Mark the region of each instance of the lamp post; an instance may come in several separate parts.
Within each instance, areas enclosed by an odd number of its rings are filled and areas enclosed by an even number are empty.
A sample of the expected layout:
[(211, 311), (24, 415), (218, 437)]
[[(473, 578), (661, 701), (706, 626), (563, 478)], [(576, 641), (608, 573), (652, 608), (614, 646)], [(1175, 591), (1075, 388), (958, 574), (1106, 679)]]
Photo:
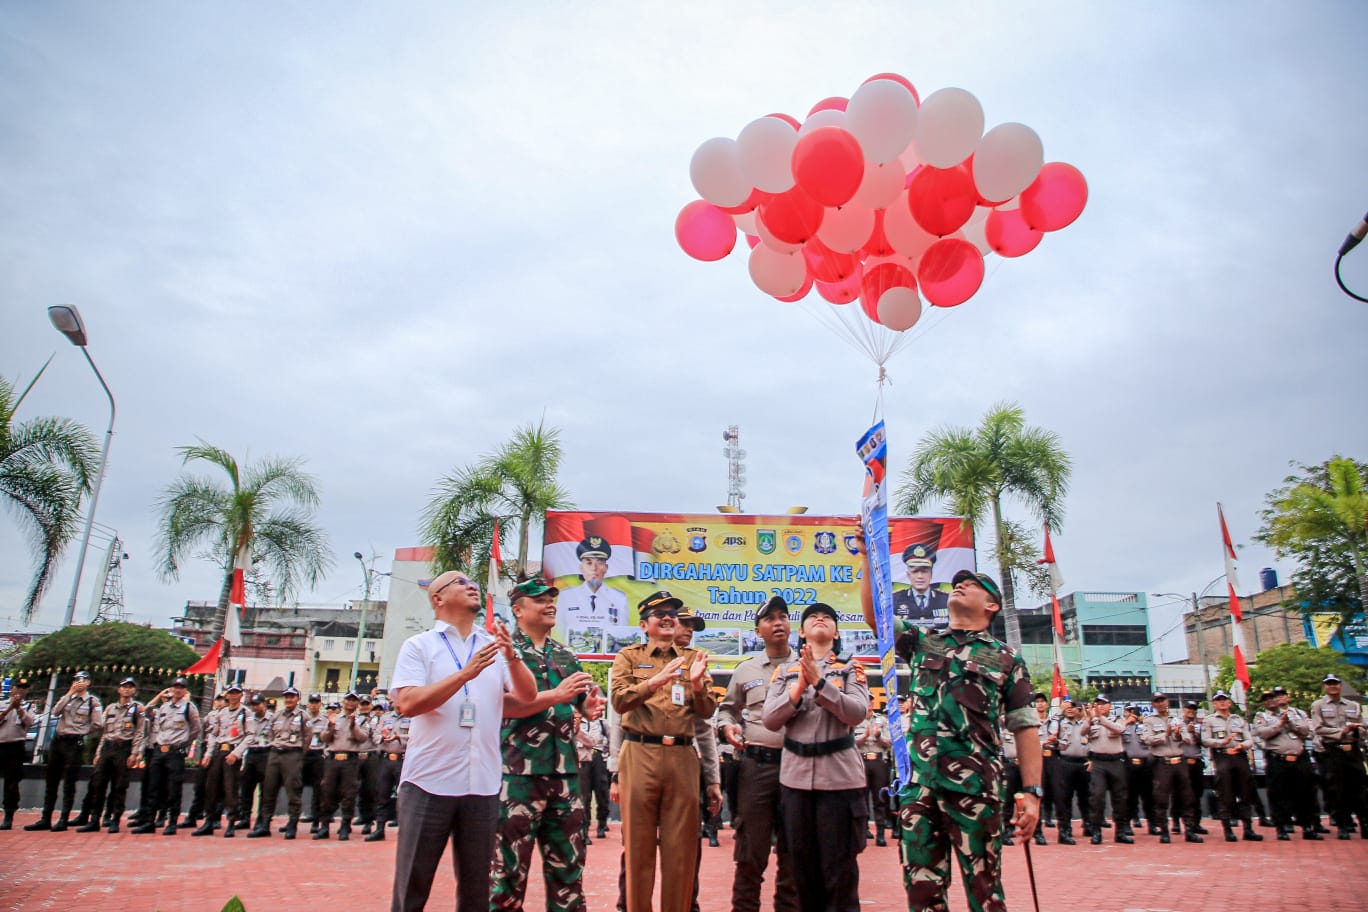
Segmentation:
[(1347, 295), (1361, 302), (1368, 302), (1368, 298), (1356, 293), (1348, 288), (1341, 277), (1341, 264), (1344, 257), (1362, 241), (1368, 234), (1368, 214), (1359, 223), (1347, 236), (1338, 251), (1334, 269), (1336, 281), (1343, 292)]
[(1224, 573), (1209, 582), (1199, 593), (1194, 592), (1189, 595), (1183, 595), (1176, 593), (1151, 593), (1156, 597), (1169, 597), (1187, 601), (1190, 597), (1196, 633), (1200, 661), (1203, 673), (1204, 693), (1208, 695), (1211, 693), (1211, 682), (1204, 634), (1201, 617), (1200, 598), (1204, 597), (1212, 586), (1226, 578)]
[(358, 629), (355, 652), (351, 670), (351, 687), (355, 689), (358, 676), (362, 643), (365, 633), (366, 616), (369, 604), (374, 573), (373, 567), (367, 567), (360, 551), (354, 552), (354, 556), (360, 563), (363, 571), (364, 585), (364, 594), (360, 622)]
[[(77, 309), (70, 305), (56, 305), (48, 308), (49, 318), (53, 326), (81, 351), (101, 385), (109, 401), (110, 415), (102, 449), (98, 471), (88, 507), (85, 527), (77, 557), (72, 588), (65, 611), (62, 628), (70, 626), (73, 620), (85, 561), (102, 484), (106, 469), (116, 412), (114, 397), (103, 377), (88, 353), (88, 336), (82, 319)], [(57, 674), (55, 670), (50, 677), (47, 705), (47, 713), (51, 711), (55, 696)], [(44, 726), (44, 732), (51, 726)]]

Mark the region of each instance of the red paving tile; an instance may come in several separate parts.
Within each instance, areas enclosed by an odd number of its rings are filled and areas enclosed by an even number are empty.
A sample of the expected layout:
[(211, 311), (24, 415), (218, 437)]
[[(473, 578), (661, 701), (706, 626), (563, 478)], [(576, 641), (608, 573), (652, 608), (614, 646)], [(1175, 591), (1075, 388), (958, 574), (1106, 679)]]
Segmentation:
[[(310, 840), (193, 838), (186, 831), (176, 836), (118, 834), (26, 833), (19, 828), (37, 815), (21, 812), (13, 831), (0, 832), (0, 910), (77, 910), (96, 905), (102, 912), (217, 912), (231, 895), (240, 895), (248, 912), (274, 912), (310, 908), (335, 908), (360, 911), (387, 909), (396, 840), (365, 844), (357, 834), (349, 843)], [(1203, 845), (1159, 845), (1155, 837), (1141, 836), (1133, 847), (1116, 844), (1032, 847), (1042, 912), (1224, 912), (1254, 908), (1287, 912), (1362, 912), (1368, 904), (1368, 841), (1277, 841), (1264, 829), (1265, 843), (1224, 843), (1216, 831)], [(861, 904), (890, 912), (906, 908), (896, 848), (871, 847), (861, 857)], [(616, 825), (609, 840), (596, 840), (590, 849), (585, 888), (589, 912), (613, 912), (620, 847)], [(701, 912), (730, 910), (731, 832), (723, 831), (721, 848), (703, 848)], [(1008, 847), (1004, 867), (1009, 908), (1016, 912), (1031, 910), (1023, 848)], [(454, 907), (454, 881), (448, 863), (439, 872), (429, 909), (442, 910)], [(539, 912), (545, 907), (539, 871), (532, 872), (527, 908)], [(956, 878), (951, 908), (963, 912), (966, 906)]]

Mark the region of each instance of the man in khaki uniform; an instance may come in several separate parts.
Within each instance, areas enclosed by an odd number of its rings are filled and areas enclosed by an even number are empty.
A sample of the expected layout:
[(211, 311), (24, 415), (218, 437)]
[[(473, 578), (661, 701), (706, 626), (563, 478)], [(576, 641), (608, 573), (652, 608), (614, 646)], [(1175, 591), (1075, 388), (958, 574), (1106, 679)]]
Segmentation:
[(204, 786), (204, 802), (206, 815), (201, 826), (192, 832), (192, 836), (211, 836), (218, 825), (220, 809), (226, 812), (225, 838), (232, 838), (239, 817), (240, 757), (233, 753), (247, 738), (247, 708), (242, 704), (243, 690), (238, 684), (228, 686), (224, 694), (226, 705), (207, 714), (205, 720), (207, 735), (206, 752), (200, 761)]
[(694, 746), (695, 721), (710, 721), (715, 707), (705, 652), (691, 649), (679, 650), (673, 641), (682, 601), (662, 589), (637, 605), (647, 642), (620, 650), (612, 666), (611, 703), (622, 719), (623, 743), (618, 769), (626, 850), (628, 912), (651, 912), (657, 851), (659, 845), (663, 912), (684, 912), (689, 906), (698, 849), (700, 766)]
[(1155, 693), (1150, 700), (1155, 712), (1142, 718), (1141, 738), (1150, 749), (1153, 760), (1153, 787), (1156, 819), (1161, 825), (1160, 843), (1171, 843), (1168, 827), (1170, 801), (1172, 800), (1178, 816), (1186, 822), (1185, 842), (1202, 843), (1203, 839), (1194, 829), (1198, 825), (1191, 786), (1185, 769), (1182, 746), (1191, 737), (1183, 721), (1169, 714), (1169, 701), (1165, 694)]
[(249, 698), (248, 703), (250, 710), (246, 717), (246, 736), (232, 752), (241, 770), (239, 781), (238, 817), (236, 828), (247, 829), (251, 826), (253, 809), (264, 781), (269, 759), (269, 731), (272, 714), (265, 699), (257, 692)]
[(128, 775), (142, 749), (143, 729), (141, 722), (142, 704), (133, 698), (137, 689), (136, 679), (126, 677), (118, 687), (119, 700), (104, 707), (101, 728), (103, 733), (93, 761), (93, 772), (77, 823), (77, 832), (94, 832), (101, 829), (103, 821), (108, 821), (112, 832), (118, 832), (117, 820), (125, 810)]
[(1252, 728), (1243, 717), (1233, 714), (1231, 697), (1222, 690), (1212, 696), (1213, 713), (1206, 717), (1201, 727), (1201, 744), (1210, 750), (1214, 761), (1216, 789), (1219, 800), (1219, 813), (1223, 821), (1224, 837), (1227, 842), (1239, 841), (1233, 830), (1235, 819), (1242, 820), (1244, 841), (1262, 841), (1263, 837), (1253, 830), (1251, 806), (1253, 799), (1251, 760), (1254, 743)]
[(284, 708), (273, 715), (269, 728), (268, 748), (270, 752), (257, 821), (248, 838), (270, 837), (271, 833), (270, 824), (277, 802), (279, 791), (283, 784), (287, 793), (288, 821), (281, 831), (286, 841), (295, 839), (301, 810), (303, 751), (311, 735), (305, 711), (299, 706), (300, 694), (296, 688), (288, 687), (282, 694)]
[(1306, 713), (1290, 705), (1291, 699), (1286, 689), (1279, 686), (1262, 694), (1263, 709), (1254, 720), (1254, 733), (1263, 741), (1268, 783), (1268, 792), (1274, 823), (1281, 841), (1290, 840), (1294, 819), (1303, 829), (1303, 839), (1314, 841), (1322, 839), (1316, 828), (1319, 816), (1314, 778), (1306, 748), (1306, 741), (1311, 735), (1310, 720)]
[[(65, 831), (69, 825), (68, 817), (74, 806), (75, 788), (83, 760), (84, 746), (87, 737), (97, 732), (102, 721), (101, 700), (89, 692), (90, 675), (84, 671), (78, 671), (74, 677), (70, 689), (52, 708), (52, 715), (58, 718), (56, 731), (49, 749), (46, 771), (46, 785), (42, 815), (39, 820), (24, 827), (26, 831)], [(62, 792), (62, 811), (56, 823), (52, 823), (60, 784)]]
[(318, 830), (314, 834), (313, 839), (329, 839), (332, 814), (340, 807), (342, 812), (338, 830), (338, 840), (349, 841), (356, 801), (360, 761), (358, 751), (370, 742), (370, 734), (357, 715), (360, 697), (352, 690), (344, 696), (342, 714), (330, 707), (327, 714), (328, 724), (321, 737), (325, 747), (325, 769), (323, 787), (323, 799)]
[(1106, 695), (1099, 695), (1095, 700), (1089, 735), (1089, 796), (1091, 844), (1095, 845), (1103, 843), (1102, 833), (1107, 796), (1110, 795), (1116, 842), (1129, 844), (1134, 842), (1127, 811), (1127, 792), (1123, 737), (1126, 724), (1110, 719), (1111, 701)]
[(0, 705), (0, 779), (4, 779), (3, 804), (3, 818), (0, 822), (0, 830), (10, 830), (20, 801), (20, 783), (23, 778), (23, 769), (25, 757), (25, 741), (27, 729), (36, 722), (36, 716), (26, 702), (31, 683), (25, 678), (18, 678), (13, 681), (8, 701)]
[(1312, 731), (1324, 745), (1328, 784), (1326, 803), (1338, 831), (1338, 840), (1352, 839), (1354, 819), (1357, 815), (1361, 838), (1368, 839), (1368, 788), (1365, 783), (1364, 757), (1365, 721), (1361, 704), (1342, 698), (1342, 680), (1332, 673), (1323, 678), (1324, 696), (1313, 703), (1311, 710)]
[[(186, 755), (191, 745), (198, 739), (201, 729), (198, 710), (189, 698), (186, 679), (179, 677), (149, 702), (146, 710), (152, 714), (152, 758), (144, 784), (151, 792), (153, 813), (164, 809), (167, 823), (162, 835), (171, 836), (176, 835), (181, 803)], [(152, 833), (156, 823), (150, 818), (129, 832), (137, 834)]]

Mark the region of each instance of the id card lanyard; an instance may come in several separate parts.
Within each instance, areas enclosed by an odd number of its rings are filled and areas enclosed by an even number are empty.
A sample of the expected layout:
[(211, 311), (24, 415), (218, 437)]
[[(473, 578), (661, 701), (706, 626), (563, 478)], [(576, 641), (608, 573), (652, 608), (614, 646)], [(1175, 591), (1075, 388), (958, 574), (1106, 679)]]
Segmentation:
[[(471, 701), (468, 685), (463, 685), (464, 701), (460, 706), (459, 715), (459, 725), (463, 728), (473, 728), (475, 723), (475, 704)], [(444, 631), (438, 633), (458, 670), (463, 671), (466, 663), (470, 661), (475, 650), (476, 638), (472, 632), (469, 650), (464, 664), (457, 656)]]

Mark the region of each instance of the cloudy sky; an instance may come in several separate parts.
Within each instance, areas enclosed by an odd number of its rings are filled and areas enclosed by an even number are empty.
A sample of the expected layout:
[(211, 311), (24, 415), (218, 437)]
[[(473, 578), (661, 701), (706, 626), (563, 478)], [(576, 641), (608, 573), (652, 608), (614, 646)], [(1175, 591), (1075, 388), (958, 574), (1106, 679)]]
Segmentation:
[[(382, 555), (417, 542), (418, 517), (437, 479), (541, 416), (564, 431), (566, 483), (581, 509), (708, 511), (727, 497), (722, 429), (738, 423), (748, 458), (747, 511), (856, 512), (862, 472), (852, 447), (875, 410), (877, 369), (802, 308), (770, 300), (751, 286), (742, 254), (708, 265), (683, 256), (671, 234), (676, 211), (694, 196), (687, 170), (695, 147), (775, 110), (796, 115), (884, 70), (905, 74), (923, 93), (958, 85), (978, 95), (990, 124), (1020, 120), (1040, 132), (1048, 159), (1077, 164), (1091, 186), (1084, 217), (1020, 260), (990, 259), (984, 288), (961, 308), (929, 314), (891, 364), (883, 402), (895, 463), (931, 428), (973, 424), (995, 401), (1019, 402), (1031, 423), (1058, 432), (1076, 464), (1057, 552), (1070, 589), (1191, 592), (1222, 571), (1214, 503), (1223, 501), (1250, 592), (1263, 565), (1293, 570), (1251, 541), (1264, 497), (1294, 461), (1368, 455), (1363, 354), (1368, 308), (1340, 294), (1331, 276), (1335, 249), (1368, 205), (1368, 85), (1362, 53), (1368, 10), (1362, 3), (873, 3), (507, 4), (186, 5), (4, 4), (0, 26), (0, 373), (23, 386), (53, 350), (57, 355), (18, 416), (70, 415), (102, 434), (108, 406), (81, 355), (48, 325), (48, 305), (77, 304), (120, 411), (98, 517), (126, 541), (125, 593), (131, 618), (161, 622), (219, 590), (216, 570), (197, 562), (171, 583), (156, 577), (155, 499), (180, 468), (175, 448), (201, 438), (245, 458), (303, 456), (324, 491), (320, 517), (338, 557), (334, 572), (302, 600), (339, 603), (360, 596), (362, 575), (351, 552)], [(32, 563), (10, 516), (0, 520), (0, 630), (14, 628)], [(71, 584), (72, 548), (32, 627), (59, 626)], [(1368, 248), (1346, 260), (1347, 280), (1368, 292)]]

